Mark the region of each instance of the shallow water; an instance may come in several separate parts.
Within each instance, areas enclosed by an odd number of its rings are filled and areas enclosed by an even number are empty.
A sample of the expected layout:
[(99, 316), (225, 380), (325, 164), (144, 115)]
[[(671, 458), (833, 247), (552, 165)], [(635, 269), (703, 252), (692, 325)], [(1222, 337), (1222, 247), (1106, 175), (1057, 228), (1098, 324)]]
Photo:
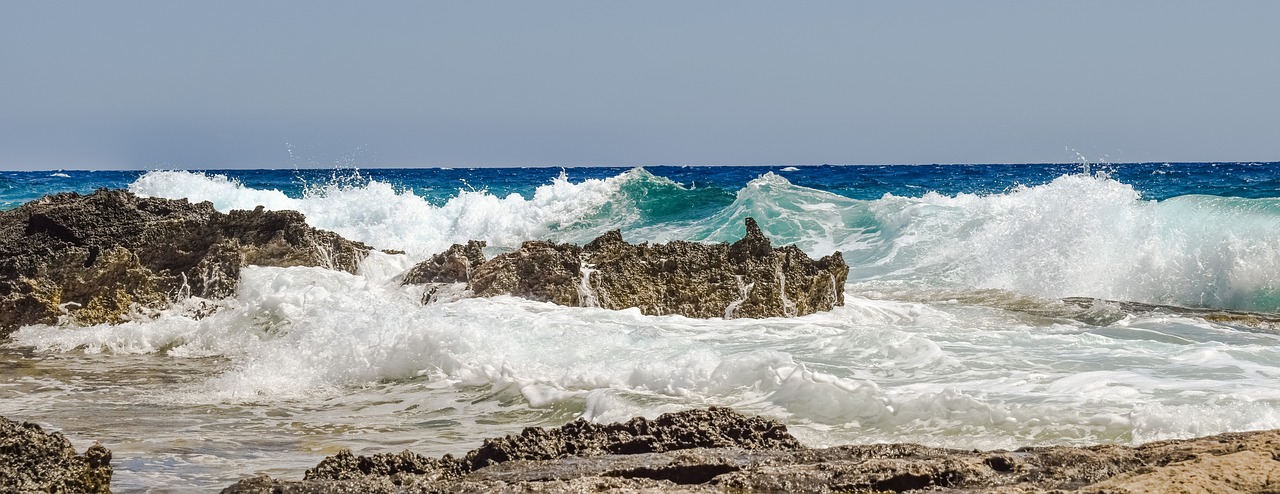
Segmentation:
[[(743, 183), (686, 170), (679, 180), (641, 170), (611, 172), (596, 178), (545, 177), (525, 185), (507, 175), (492, 182), (524, 192), (459, 191), (433, 198), (380, 179), (329, 182), (292, 192), (189, 171), (138, 173), (127, 184), (137, 193), (213, 201), (221, 210), (255, 205), (302, 210), (311, 224), (407, 255), (372, 254), (356, 275), (313, 268), (245, 268), (237, 295), (212, 316), (195, 321), (178, 306), (160, 317), (111, 327), (25, 327), (0, 349), (0, 415), (43, 423), (64, 431), (81, 450), (98, 439), (114, 451), (117, 490), (216, 490), (257, 471), (291, 479), (345, 446), (357, 452), (465, 453), (487, 437), (584, 418), (603, 422), (718, 404), (782, 420), (808, 446), (903, 441), (960, 448), (1009, 448), (1031, 444), (1129, 443), (1280, 426), (1280, 338), (1273, 327), (1238, 319), (1230, 325), (1205, 320), (1214, 308), (1275, 313), (1280, 303), (1280, 199), (1262, 194), (1219, 196), (1198, 192), (1151, 199), (1149, 182), (1070, 172), (996, 189), (990, 169), (965, 190), (909, 193), (909, 176), (871, 198), (858, 198), (858, 175), (844, 169), (825, 190), (797, 185), (785, 173), (758, 169), (740, 176)], [(490, 256), (531, 237), (581, 242), (616, 227), (630, 240), (733, 240), (746, 216), (755, 216), (777, 244), (795, 242), (812, 255), (841, 250), (852, 267), (844, 308), (794, 319), (700, 320), (589, 308), (569, 308), (505, 297), (420, 305), (422, 287), (400, 287), (395, 276), (423, 257), (461, 240), (486, 239)], [(1235, 187), (1222, 176), (1174, 167), (1172, 173), (1203, 177), (1209, 192)], [(1246, 177), (1267, 179), (1276, 169), (1239, 165)], [(1176, 311), (1157, 304), (1205, 307), (1208, 311)]]

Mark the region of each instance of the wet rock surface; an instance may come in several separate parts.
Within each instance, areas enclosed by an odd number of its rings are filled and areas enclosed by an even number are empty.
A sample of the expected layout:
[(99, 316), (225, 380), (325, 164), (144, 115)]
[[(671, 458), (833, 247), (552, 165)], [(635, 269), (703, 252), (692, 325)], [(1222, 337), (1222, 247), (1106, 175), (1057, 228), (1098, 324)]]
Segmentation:
[(109, 484), (112, 476), (111, 453), (107, 448), (97, 444), (88, 448), (83, 455), (78, 455), (69, 441), (61, 433), (44, 431), (40, 426), (30, 423), (13, 421), (0, 416), (0, 492), (84, 492), (88, 493), (109, 492)]
[(57, 322), (62, 318), (76, 324), (119, 323), (135, 312), (167, 307), (172, 301), (189, 296), (217, 299), (234, 294), (241, 266), (321, 266), (353, 272), (370, 247), (306, 225), (302, 214), (291, 211), (233, 211), (226, 215), (213, 209), (212, 204), (156, 198), (142, 198), (123, 190), (100, 190), (88, 195), (67, 193), (49, 196), (0, 213), (0, 339), (22, 325)]
[(470, 277), (471, 271), (485, 262), (482, 250), (486, 245), (485, 241), (472, 240), (465, 244), (455, 244), (443, 253), (436, 254), (430, 258), (414, 266), (404, 275), (403, 284), (451, 283), (466, 282)]
[[(775, 249), (753, 219), (746, 219), (747, 235), (735, 243), (708, 244), (680, 241), (658, 244), (631, 244), (624, 241), (619, 231), (612, 231), (581, 247), (542, 241), (525, 242), (518, 250), (478, 263), (476, 256), (459, 254), (472, 247), (457, 245), (414, 268), (413, 272), (458, 272), (463, 270), (446, 268), (467, 263), (469, 268), (468, 289), (476, 296), (512, 295), (569, 306), (596, 306), (611, 309), (638, 308), (647, 315), (678, 314), (695, 318), (729, 317), (790, 317), (826, 311), (843, 304), (843, 288), (849, 270), (839, 252), (814, 261), (794, 245)], [(423, 276), (406, 276), (406, 283), (425, 283)], [(427, 276), (425, 280), (457, 280), (456, 276)]]
[(1008, 451), (953, 450), (906, 444), (886, 444), (810, 449), (799, 446), (781, 424), (719, 408), (667, 414), (652, 421), (637, 419), (621, 424), (598, 425), (575, 422), (555, 430), (529, 429), (517, 436), (491, 440), (462, 458), (429, 459), (407, 452), (396, 455), (356, 456), (347, 451), (324, 460), (301, 481), (283, 481), (260, 476), (244, 480), (222, 491), (229, 493), (450, 492), (581, 492), (603, 490), (623, 492), (982, 492), (999, 493), (1066, 492), (1109, 493), (1177, 492), (1280, 493), (1280, 431), (1233, 433), (1188, 440), (1161, 441), (1140, 446), (1037, 447)]

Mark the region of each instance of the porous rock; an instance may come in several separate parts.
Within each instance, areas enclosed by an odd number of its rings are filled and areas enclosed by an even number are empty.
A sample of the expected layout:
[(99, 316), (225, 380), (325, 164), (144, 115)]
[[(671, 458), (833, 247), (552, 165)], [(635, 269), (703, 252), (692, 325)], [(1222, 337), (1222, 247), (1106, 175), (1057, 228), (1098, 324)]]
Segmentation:
[(403, 284), (450, 283), (463, 283), (467, 282), (473, 269), (483, 264), (485, 260), (482, 250), (486, 245), (485, 241), (470, 240), (467, 244), (455, 244), (445, 251), (417, 264), (404, 275)]
[[(583, 246), (530, 240), (515, 251), (494, 258), (476, 267), (475, 256), (467, 256), (471, 268), (467, 286), (475, 296), (511, 295), (568, 306), (596, 306), (611, 309), (638, 308), (647, 315), (678, 314), (695, 318), (734, 317), (761, 318), (799, 316), (829, 310), (843, 304), (843, 287), (849, 270), (839, 251), (815, 261), (794, 245), (775, 249), (752, 217), (746, 219), (746, 237), (730, 245), (675, 241), (662, 244), (631, 244), (623, 240), (620, 231), (611, 231)], [(413, 272), (439, 272), (442, 266), (461, 264), (462, 245), (457, 245), (414, 268)], [(412, 273), (405, 280), (409, 283), (420, 278)]]
[[(652, 420), (638, 417), (623, 423), (595, 424), (580, 419), (556, 429), (527, 428), (517, 435), (485, 440), (482, 446), (459, 459), (448, 455), (436, 460), (409, 452), (357, 456), (346, 450), (326, 458), (314, 468), (308, 470), (302, 482), (281, 481), (259, 476), (243, 480), (222, 492), (229, 493), (286, 492), (395, 492), (417, 487), (422, 492), (446, 490), (457, 492), (513, 491), (511, 477), (476, 475), (481, 469), (509, 463), (546, 462), (565, 459), (648, 454), (703, 448), (732, 448), (736, 450), (796, 450), (802, 447), (780, 422), (743, 415), (730, 408), (712, 408), (664, 414)], [(563, 473), (537, 480), (559, 482), (558, 486), (571, 490), (582, 489), (584, 484), (596, 488), (640, 489), (662, 487), (661, 479), (641, 476), (619, 479), (602, 476), (589, 480), (576, 479)]]
[(83, 492), (87, 493), (110, 492), (109, 486), (113, 471), (110, 450), (98, 444), (89, 447), (83, 455), (78, 455), (69, 441), (61, 433), (44, 431), (39, 425), (26, 422), (17, 422), (0, 416), (0, 492)]
[(525, 241), (517, 251), (497, 256), (477, 268), (469, 281), (469, 288), (478, 296), (484, 297), (508, 294), (539, 301), (550, 302), (567, 306), (580, 306), (579, 285), (581, 280), (582, 248), (570, 243), (558, 244), (546, 241)]
[(192, 296), (214, 299), (234, 295), (241, 266), (319, 266), (353, 272), (370, 247), (306, 225), (302, 214), (294, 211), (238, 210), (226, 214), (216, 211), (210, 202), (191, 203), (184, 199), (142, 198), (124, 190), (100, 190), (88, 195), (66, 193), (49, 196), (0, 213), (0, 339), (23, 325), (57, 323), (60, 319), (75, 324), (119, 323), (135, 312), (163, 308), (181, 297)]
[[(1280, 437), (1280, 430), (1225, 434), (1195, 439), (1162, 441), (1139, 446), (1031, 447), (1010, 451), (986, 451), (933, 448), (911, 444), (852, 445), (818, 449), (798, 447), (788, 441), (759, 443), (767, 446), (751, 449), (739, 444), (685, 448), (639, 448), (635, 454), (612, 452), (629, 441), (606, 441), (604, 447), (592, 446), (601, 434), (570, 426), (491, 441), (462, 459), (405, 459), (404, 455), (375, 455), (376, 461), (350, 455), (341, 460), (325, 459), (326, 464), (346, 466), (341, 472), (321, 478), (308, 472), (308, 479), (300, 482), (281, 481), (262, 476), (247, 479), (223, 491), (236, 493), (445, 492), (593, 492), (824, 492), (1109, 493), (1280, 493)], [(494, 448), (519, 451), (503, 461), (478, 466), (482, 450)], [(544, 439), (562, 432), (584, 447), (582, 455), (565, 456), (561, 441)], [(642, 430), (635, 427), (613, 424), (595, 427), (630, 433)], [(409, 468), (386, 466), (410, 464), (428, 474), (408, 473)], [(683, 418), (695, 420), (704, 415), (688, 412)], [(448, 464), (452, 470), (441, 472), (439, 464)], [(706, 444), (692, 438), (686, 445)]]

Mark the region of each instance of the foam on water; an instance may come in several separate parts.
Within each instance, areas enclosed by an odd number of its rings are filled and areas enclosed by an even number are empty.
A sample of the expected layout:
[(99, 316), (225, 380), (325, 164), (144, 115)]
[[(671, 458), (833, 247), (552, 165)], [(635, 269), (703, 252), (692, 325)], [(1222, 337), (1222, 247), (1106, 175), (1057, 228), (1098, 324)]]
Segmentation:
[(1280, 240), (1280, 202), (1275, 199), (1226, 199), (1203, 196), (1183, 196), (1159, 202), (1143, 200), (1133, 188), (1104, 176), (1067, 175), (1041, 186), (1016, 188), (1005, 195), (979, 196), (964, 194), (948, 197), (930, 193), (916, 199), (887, 196), (872, 206), (879, 221), (894, 235), (895, 258), (884, 264), (898, 272), (907, 271), (933, 285), (954, 284), (978, 288), (996, 288), (1047, 297), (1082, 296), (1180, 305), (1272, 311), (1280, 309)]
[(492, 253), (513, 248), (524, 240), (540, 238), (583, 243), (610, 229), (621, 228), (631, 241), (734, 241), (744, 233), (743, 219), (755, 216), (776, 244), (795, 244), (816, 256), (841, 249), (852, 266), (851, 280), (901, 280), (925, 285), (999, 289), (1051, 298), (1081, 296), (1155, 303), (1254, 310), (1280, 310), (1280, 213), (1280, 200), (1182, 196), (1160, 201), (1144, 200), (1134, 188), (1104, 175), (1071, 174), (1037, 186), (1018, 186), (1002, 194), (946, 196), (930, 192), (916, 198), (887, 194), (879, 200), (857, 200), (792, 184), (781, 176), (769, 172), (746, 184), (728, 206), (719, 206), (720, 192), (686, 188), (638, 168), (614, 177), (571, 183), (564, 174), (537, 189), (530, 199), (514, 193), (502, 198), (480, 191), (461, 190), (441, 206), (433, 205), (410, 190), (400, 190), (386, 182), (359, 178), (312, 186), (298, 199), (277, 190), (254, 190), (220, 175), (170, 171), (146, 173), (129, 187), (138, 194), (212, 201), (219, 210), (251, 208), (261, 204), (270, 209), (296, 209), (306, 214), (309, 223), (382, 248), (405, 250), (417, 259), (470, 239), (488, 240)]
[[(570, 410), (594, 420), (613, 420), (687, 406), (726, 405), (783, 418), (823, 444), (909, 438), (932, 444), (1005, 447), (1020, 443), (1069, 443), (1142, 439), (1262, 426), (1280, 427), (1280, 394), (1267, 384), (1280, 376), (1280, 349), (1274, 336), (1260, 335), (1225, 346), (1214, 334), (1224, 330), (1203, 321), (1131, 319), (1107, 328), (1054, 320), (1029, 323), (995, 309), (861, 299), (849, 293), (847, 305), (829, 313), (789, 319), (713, 320), (643, 316), (637, 312), (563, 307), (506, 297), (420, 305), (421, 287), (397, 286), (390, 275), (409, 265), (405, 256), (374, 254), (359, 276), (316, 268), (245, 268), (239, 294), (215, 315), (197, 321), (176, 312), (154, 321), (90, 328), (25, 327), (13, 336), (16, 344), (45, 352), (78, 350), (119, 354), (149, 354), (166, 359), (195, 359), (218, 355), (230, 360), (220, 372), (158, 397), (173, 404), (286, 402), (334, 397), (381, 382), (435, 382), (421, 391), (438, 393), (483, 386), (499, 401), (515, 400), (533, 409)], [(1230, 412), (1208, 423), (1197, 419), (1219, 408)], [(1203, 410), (1183, 421), (1174, 410)]]
[[(562, 174), (526, 197), (467, 190), (435, 203), (385, 181), (361, 179), (315, 185), (296, 198), (279, 191), (254, 189), (222, 176), (187, 172), (149, 172), (129, 186), (137, 194), (212, 201), (219, 210), (257, 207), (302, 210), (310, 224), (407, 255), (372, 253), (355, 275), (316, 268), (245, 267), (235, 298), (215, 302), (222, 310), (198, 320), (182, 304), (156, 318), (88, 328), (32, 326), (19, 329), (8, 348), (83, 365), (94, 376), (107, 368), (122, 375), (106, 387), (84, 382), (76, 370), (0, 383), (0, 390), (22, 388), (0, 403), (0, 412), (43, 413), (52, 423), (85, 398), (143, 410), (158, 408), (190, 422), (180, 427), (167, 422), (141, 432), (157, 445), (125, 443), (117, 457), (167, 458), (173, 465), (123, 468), (129, 486), (174, 485), (170, 473), (197, 465), (211, 472), (207, 487), (282, 463), (305, 466), (344, 445), (375, 453), (405, 447), (426, 453), (461, 453), (488, 436), (580, 417), (605, 422), (693, 407), (723, 405), (784, 420), (805, 443), (816, 446), (887, 441), (967, 448), (1010, 448), (1030, 444), (1124, 443), (1280, 426), (1280, 335), (1245, 331), (1184, 314), (1132, 311), (1108, 301), (1081, 308), (1055, 299), (1067, 296), (1275, 311), (1280, 305), (1280, 201), (1184, 195), (1154, 202), (1106, 175), (1073, 174), (995, 194), (924, 194), (859, 200), (794, 184), (767, 172), (732, 194), (709, 187), (685, 186), (638, 169), (612, 177), (572, 183)], [(840, 249), (852, 266), (843, 308), (799, 318), (752, 320), (643, 316), (636, 310), (569, 308), (508, 297), (421, 304), (423, 287), (400, 286), (395, 278), (424, 256), (466, 239), (483, 239), (500, 251), (535, 237), (583, 243), (614, 227), (632, 241), (736, 241), (746, 216), (754, 216), (777, 244), (795, 243), (813, 255)], [(167, 449), (193, 436), (228, 442), (225, 455), (167, 457)], [(129, 369), (190, 369), (177, 377), (150, 370), (135, 379)], [(149, 467), (165, 473), (149, 481), (130, 476)], [(238, 451), (268, 451), (261, 459), (236, 457)]]
[(400, 190), (387, 182), (359, 178), (308, 187), (301, 198), (292, 198), (277, 190), (260, 190), (249, 188), (225, 176), (183, 171), (151, 171), (130, 185), (129, 189), (139, 195), (211, 201), (217, 210), (252, 209), (260, 205), (273, 210), (295, 209), (305, 215), (309, 224), (382, 248), (403, 250), (419, 258), (442, 251), (452, 244), (474, 239), (487, 241), (496, 249), (511, 249), (528, 239), (549, 238), (584, 242), (635, 217), (634, 213), (624, 212), (622, 217), (608, 215), (600, 223), (583, 225), (581, 219), (598, 211), (619, 196), (619, 189), (632, 181), (662, 181), (639, 169), (616, 177), (573, 184), (562, 174), (551, 183), (538, 187), (533, 197), (527, 199), (519, 194), (497, 197), (484, 191), (461, 190), (444, 205), (436, 206), (409, 190)]

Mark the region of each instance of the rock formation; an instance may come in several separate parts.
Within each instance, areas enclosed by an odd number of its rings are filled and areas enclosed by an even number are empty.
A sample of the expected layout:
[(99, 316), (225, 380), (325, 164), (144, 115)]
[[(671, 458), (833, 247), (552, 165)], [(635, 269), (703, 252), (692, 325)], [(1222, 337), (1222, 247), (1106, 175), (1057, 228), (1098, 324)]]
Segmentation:
[(828, 310), (843, 304), (843, 287), (849, 270), (839, 251), (815, 261), (793, 245), (775, 249), (752, 218), (746, 219), (747, 236), (732, 244), (711, 244), (677, 241), (661, 244), (628, 244), (616, 229), (581, 247), (544, 241), (526, 241), (518, 250), (484, 261), (475, 242), (456, 246), (415, 267), (406, 278), (405, 283), (462, 281), (456, 273), (469, 272), (467, 288), (476, 296), (512, 295), (569, 306), (595, 306), (613, 309), (636, 307), (648, 315), (679, 314), (696, 318), (797, 316)]
[(101, 190), (88, 195), (66, 193), (46, 197), (0, 213), (0, 339), (22, 325), (57, 322), (61, 317), (78, 324), (115, 323), (126, 319), (133, 311), (163, 308), (182, 296), (221, 298), (234, 294), (241, 266), (321, 266), (353, 272), (370, 247), (306, 225), (302, 214), (291, 211), (233, 211), (227, 215), (216, 211), (210, 202), (193, 204), (184, 199), (141, 198), (124, 190)]
[(110, 464), (111, 452), (103, 446), (96, 444), (88, 448), (83, 455), (78, 455), (69, 441), (58, 432), (44, 432), (40, 426), (30, 423), (12, 421), (0, 416), (0, 492), (40, 492), (87, 493), (108, 492), (113, 470)]
[(942, 449), (909, 444), (881, 444), (812, 449), (802, 447), (776, 422), (715, 408), (663, 415), (652, 421), (637, 418), (622, 424), (598, 425), (578, 421), (557, 429), (527, 429), (518, 436), (486, 440), (483, 446), (460, 457), (427, 458), (410, 452), (357, 457), (347, 450), (323, 460), (300, 481), (282, 481), (263, 476), (246, 479), (226, 489), (223, 493), (470, 492), (827, 492), (938, 492), (1028, 493), (1037, 492), (1137, 493), (1156, 492), (1232, 492), (1271, 493), (1280, 488), (1280, 431), (1234, 433), (1189, 440), (1161, 441), (1140, 446), (1030, 447), (1010, 452)]
[(470, 276), (471, 270), (486, 262), (481, 250), (487, 245), (485, 241), (472, 240), (465, 244), (455, 244), (443, 253), (436, 254), (431, 258), (416, 265), (405, 274), (403, 282), (407, 284), (450, 283), (466, 282)]
[(732, 448), (736, 451), (755, 450), (797, 450), (803, 448), (783, 425), (773, 420), (746, 416), (728, 408), (714, 408), (664, 414), (652, 420), (637, 417), (626, 422), (602, 425), (579, 420), (556, 429), (526, 428), (520, 435), (486, 440), (482, 446), (457, 459), (449, 455), (438, 459), (428, 458), (406, 451), (399, 454), (379, 454), (369, 457), (353, 455), (348, 449), (326, 459), (314, 468), (307, 471), (303, 482), (281, 482), (262, 476), (247, 479), (223, 491), (233, 493), (271, 492), (275, 489), (291, 492), (393, 492), (400, 487), (423, 486), (427, 490), (459, 483), (471, 483), (466, 478), (492, 466), (514, 462), (522, 464), (559, 460), (669, 452), (699, 448)]

